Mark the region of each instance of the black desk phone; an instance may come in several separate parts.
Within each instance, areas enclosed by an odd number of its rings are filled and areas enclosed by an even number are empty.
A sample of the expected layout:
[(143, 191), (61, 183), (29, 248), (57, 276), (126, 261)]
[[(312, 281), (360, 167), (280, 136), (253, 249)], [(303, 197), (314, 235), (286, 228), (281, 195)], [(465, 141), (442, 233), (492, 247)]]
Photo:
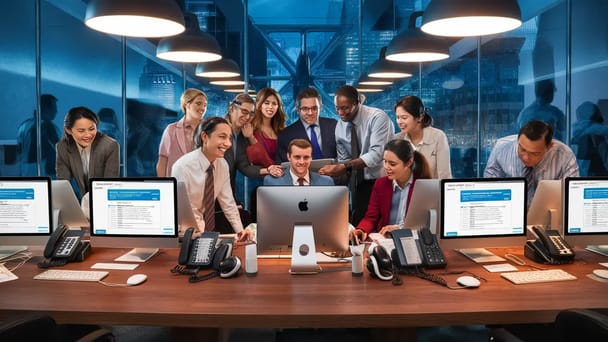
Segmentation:
[(528, 240), (524, 248), (524, 255), (528, 258), (536, 262), (552, 264), (561, 264), (573, 262), (575, 254), (573, 250), (566, 241), (562, 238), (557, 230), (545, 229), (540, 226), (532, 226), (530, 229), (532, 233), (536, 236), (537, 240)]
[(85, 231), (79, 230), (70, 230), (66, 225), (61, 225), (54, 230), (47, 243), (43, 252), (43, 256), (48, 260), (44, 262), (39, 263), (39, 267), (44, 268), (64, 265), (68, 262), (83, 261), (90, 252), (90, 243), (87, 241), (81, 241)]
[[(232, 243), (222, 240), (218, 243), (220, 232), (203, 232), (200, 237), (193, 238), (194, 232), (194, 228), (188, 228), (184, 234), (178, 260), (179, 267), (175, 268), (171, 272), (191, 275), (189, 281), (193, 283), (210, 279), (217, 276), (224, 278), (229, 278), (238, 275), (241, 265), (240, 259), (236, 256), (232, 256)], [(196, 274), (200, 268), (213, 268), (213, 272), (200, 276)]]
[(418, 230), (417, 239), (411, 229), (396, 229), (391, 232), (398, 258), (398, 267), (405, 267), (420, 266), (428, 268), (443, 268), (448, 265), (442, 251), (439, 246), (436, 236), (432, 234), (429, 228), (423, 228)]

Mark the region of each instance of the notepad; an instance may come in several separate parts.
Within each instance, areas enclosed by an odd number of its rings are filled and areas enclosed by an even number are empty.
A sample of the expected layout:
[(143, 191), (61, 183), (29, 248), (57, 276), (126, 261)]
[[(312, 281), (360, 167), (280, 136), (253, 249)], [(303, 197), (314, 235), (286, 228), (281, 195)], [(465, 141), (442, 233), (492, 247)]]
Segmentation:
[(477, 263), (483, 263), (492, 262), (505, 261), (505, 259), (492, 253), (484, 248), (467, 248), (465, 249), (456, 249), (456, 250), (470, 259)]

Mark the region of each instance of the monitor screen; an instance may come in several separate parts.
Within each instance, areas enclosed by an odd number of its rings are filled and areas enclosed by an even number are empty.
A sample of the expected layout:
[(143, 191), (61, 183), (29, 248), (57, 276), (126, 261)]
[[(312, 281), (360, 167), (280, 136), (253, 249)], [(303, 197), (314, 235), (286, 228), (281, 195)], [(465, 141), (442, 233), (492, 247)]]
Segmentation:
[(608, 177), (582, 177), (580, 178), (566, 178), (565, 182), (564, 215), (565, 228), (564, 233), (566, 239), (570, 244), (579, 246), (596, 245), (603, 245), (608, 244)]
[(526, 182), (524, 178), (486, 178), (482, 179), (445, 179), (441, 181), (441, 201), (442, 205), (440, 238), (442, 247), (451, 248), (464, 248), (510, 246), (524, 245), (526, 238)]
[(64, 224), (71, 228), (83, 227), (88, 229), (89, 225), (89, 221), (82, 209), (82, 208), (76, 196), (70, 183), (66, 180), (52, 180), (52, 202), (53, 210), (58, 212), (59, 223)]
[(440, 179), (419, 179), (415, 181), (405, 218), (404, 227), (412, 229), (417, 229), (425, 227), (429, 227), (432, 233), (436, 234), (438, 232), (440, 209)]
[(175, 178), (122, 178), (118, 179), (94, 178), (90, 180), (90, 211), (91, 243), (93, 247), (148, 248), (174, 248), (178, 246), (177, 198), (176, 183)]
[(47, 177), (0, 177), (0, 245), (45, 245), (52, 232), (53, 226), (51, 199), (51, 180)]
[(563, 227), (562, 220), (562, 180), (541, 180), (538, 185), (527, 213), (527, 226), (540, 225), (546, 228), (557, 230), (561, 232)]
[(257, 227), (256, 236), (258, 247), (258, 252), (273, 250), (291, 252), (290, 246), (293, 240), (293, 232), (295, 224), (312, 224), (316, 252), (348, 251), (348, 213), (349, 195), (348, 188), (343, 186), (262, 186), (257, 189)]

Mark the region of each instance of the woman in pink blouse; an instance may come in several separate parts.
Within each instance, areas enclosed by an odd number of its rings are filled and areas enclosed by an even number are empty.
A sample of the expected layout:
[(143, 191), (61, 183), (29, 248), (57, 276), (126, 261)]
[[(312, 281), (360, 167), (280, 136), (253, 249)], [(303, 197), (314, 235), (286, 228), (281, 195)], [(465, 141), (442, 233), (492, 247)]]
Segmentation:
[(171, 176), (171, 169), (175, 161), (188, 152), (194, 150), (194, 133), (196, 128), (201, 121), (206, 111), (208, 100), (206, 94), (198, 89), (190, 88), (185, 90), (181, 96), (180, 101), (181, 108), (184, 115), (179, 121), (169, 124), (164, 131), (161, 140), (159, 150), (159, 158), (156, 166), (157, 176), (162, 177), (167, 177)]

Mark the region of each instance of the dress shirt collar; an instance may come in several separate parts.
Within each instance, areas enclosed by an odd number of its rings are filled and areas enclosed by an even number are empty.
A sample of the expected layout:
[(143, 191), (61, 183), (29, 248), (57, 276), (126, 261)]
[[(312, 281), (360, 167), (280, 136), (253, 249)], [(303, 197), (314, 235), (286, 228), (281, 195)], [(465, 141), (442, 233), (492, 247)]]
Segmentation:
[(402, 191), (406, 190), (411, 184), (413, 180), (413, 172), (410, 176), (410, 177), (403, 188), (401, 188), (398, 184), (396, 180), (393, 180), (392, 183), (393, 187), (393, 191), (396, 191), (394, 190), (398, 189)]
[[(289, 170), (292, 180), (292, 184), (296, 186), (299, 186), (298, 179), (301, 178), (296, 175), (295, 174), (291, 168), (290, 167), (290, 172)], [(304, 179), (304, 185), (310, 185), (310, 174), (309, 172), (303, 177)]]

